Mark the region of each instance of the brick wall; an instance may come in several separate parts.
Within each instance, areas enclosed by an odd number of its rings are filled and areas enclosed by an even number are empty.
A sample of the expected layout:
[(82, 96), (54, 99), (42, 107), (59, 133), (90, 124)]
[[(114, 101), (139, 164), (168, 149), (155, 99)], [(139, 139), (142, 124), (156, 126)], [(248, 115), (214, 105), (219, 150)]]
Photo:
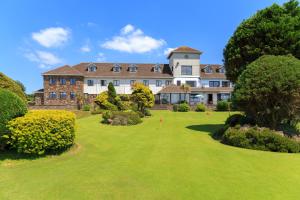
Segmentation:
[[(73, 92), (76, 94), (79, 94), (83, 96), (83, 77), (77, 76), (44, 76), (44, 105), (75, 105), (77, 104), (76, 97), (73, 99), (70, 98), (70, 93)], [(72, 78), (76, 79), (76, 84), (71, 86), (70, 81), (71, 77)], [(55, 92), (56, 94), (56, 98), (50, 98), (50, 92)], [(62, 92), (66, 92), (66, 98), (60, 98), (60, 93)], [(51, 84), (49, 83), (50, 77), (56, 80), (55, 84)], [(64, 85), (61, 84), (60, 81), (62, 78), (66, 80), (66, 84)]]

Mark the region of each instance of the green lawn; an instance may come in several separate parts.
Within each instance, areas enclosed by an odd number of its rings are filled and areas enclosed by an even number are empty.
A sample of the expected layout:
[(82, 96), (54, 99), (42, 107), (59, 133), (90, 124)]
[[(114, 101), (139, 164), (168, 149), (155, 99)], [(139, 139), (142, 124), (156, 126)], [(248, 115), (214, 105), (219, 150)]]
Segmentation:
[[(152, 199), (166, 200), (185, 199), (204, 199), (211, 200), (216, 199), (241, 200), (250, 199), (273, 200), (300, 199), (300, 155), (255, 151), (226, 146), (212, 139), (208, 133), (219, 127), (227, 117), (228, 113), (216, 112), (208, 114), (191, 112), (187, 113), (175, 113), (167, 111), (155, 111), (153, 117), (146, 119), (140, 125), (128, 127), (115, 127), (99, 124), (100, 116), (92, 116), (79, 119), (76, 142), (79, 146), (59, 156), (52, 156), (36, 159), (20, 158), (13, 155), (0, 155), (0, 199), (23, 200), (61, 199), (66, 200), (81, 199), (117, 199), (128, 200), (139, 199), (143, 200)], [(160, 125), (160, 118), (164, 121)]]

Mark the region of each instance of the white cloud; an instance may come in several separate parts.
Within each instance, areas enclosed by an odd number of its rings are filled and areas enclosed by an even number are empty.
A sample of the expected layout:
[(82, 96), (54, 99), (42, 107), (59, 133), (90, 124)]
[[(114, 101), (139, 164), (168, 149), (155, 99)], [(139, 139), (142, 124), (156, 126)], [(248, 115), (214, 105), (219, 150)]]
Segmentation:
[(164, 55), (167, 56), (169, 55), (171, 51), (175, 50), (177, 48), (168, 48), (164, 50)]
[(100, 53), (97, 54), (96, 59), (97, 62), (102, 62), (106, 60), (106, 58), (104, 54), (100, 52)]
[(91, 49), (89, 45), (83, 45), (80, 49), (80, 51), (86, 53), (91, 51)]
[(51, 27), (49, 28), (43, 29), (38, 32), (36, 32), (32, 33), (32, 39), (39, 43), (41, 45), (48, 48), (53, 47), (57, 47), (61, 46), (67, 42), (70, 38), (71, 32), (69, 29), (60, 27)]
[(88, 22), (87, 25), (89, 27), (93, 27), (97, 26), (97, 24), (93, 22)]
[(133, 31), (134, 31), (135, 28), (133, 28), (135, 27), (130, 24), (127, 25), (121, 29), (121, 34), (125, 35)]
[(63, 63), (62, 62), (62, 60), (60, 58), (49, 52), (43, 51), (33, 51), (35, 52), (30, 51), (24, 54), (24, 56), (29, 60), (33, 62), (34, 62), (38, 63), (40, 68), (44, 68), (55, 65)]
[(138, 29), (137, 29), (133, 26), (129, 24), (127, 25), (121, 29), (121, 34), (112, 38), (112, 39), (105, 42), (101, 45), (103, 48), (121, 51), (123, 52), (134, 53), (145, 53), (157, 49), (166, 44), (166, 42), (162, 39), (156, 39), (150, 36), (145, 35), (142, 30)]

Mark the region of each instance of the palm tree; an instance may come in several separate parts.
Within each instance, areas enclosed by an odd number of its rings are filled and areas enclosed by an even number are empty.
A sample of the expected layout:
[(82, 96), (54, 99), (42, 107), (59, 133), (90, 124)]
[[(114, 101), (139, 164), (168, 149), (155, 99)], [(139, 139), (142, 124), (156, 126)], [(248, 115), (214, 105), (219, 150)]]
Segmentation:
[(186, 102), (186, 95), (190, 90), (190, 85), (186, 84), (183, 84), (180, 86), (183, 91), (184, 89), (185, 94), (184, 92), (184, 99)]

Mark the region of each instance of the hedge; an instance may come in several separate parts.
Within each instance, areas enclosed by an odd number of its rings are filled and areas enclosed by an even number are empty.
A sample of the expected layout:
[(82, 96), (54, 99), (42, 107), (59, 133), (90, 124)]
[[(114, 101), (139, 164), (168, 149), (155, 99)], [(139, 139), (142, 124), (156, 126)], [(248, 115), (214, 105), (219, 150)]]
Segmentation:
[(197, 104), (195, 111), (198, 112), (205, 112), (206, 108), (206, 106), (202, 103), (198, 103), (200, 104)]
[[(8, 132), (8, 130), (6, 126), (7, 124), (11, 119), (25, 115), (27, 111), (27, 107), (24, 101), (14, 93), (8, 90), (2, 89), (0, 89), (0, 136)], [(1, 137), (0, 140), (1, 142)]]
[(47, 153), (56, 153), (61, 151), (69, 147), (74, 144), (75, 132), (75, 114), (71, 112), (67, 111), (49, 110), (34, 110), (22, 117), (17, 118), (9, 122), (8, 125), (10, 132), (6, 137), (8, 139), (8, 143), (12, 148), (17, 150), (20, 153), (32, 154), (36, 154), (41, 155)]
[(300, 150), (300, 143), (287, 137), (280, 135), (274, 131), (267, 128), (249, 127), (242, 127), (236, 126), (238, 127), (232, 127), (227, 129), (224, 134), (222, 138), (222, 142), (229, 145), (250, 149), (262, 150), (267, 151), (279, 152), (298, 153)]
[(0, 71), (0, 88), (8, 90), (14, 93), (18, 96), (25, 102), (27, 102), (26, 96), (24, 92), (23, 92), (21, 87), (13, 80), (2, 73)]
[(142, 121), (140, 116), (139, 113), (132, 111), (107, 111), (103, 113), (102, 118), (103, 118), (102, 122), (107, 124), (116, 125), (135, 125), (141, 123)]

